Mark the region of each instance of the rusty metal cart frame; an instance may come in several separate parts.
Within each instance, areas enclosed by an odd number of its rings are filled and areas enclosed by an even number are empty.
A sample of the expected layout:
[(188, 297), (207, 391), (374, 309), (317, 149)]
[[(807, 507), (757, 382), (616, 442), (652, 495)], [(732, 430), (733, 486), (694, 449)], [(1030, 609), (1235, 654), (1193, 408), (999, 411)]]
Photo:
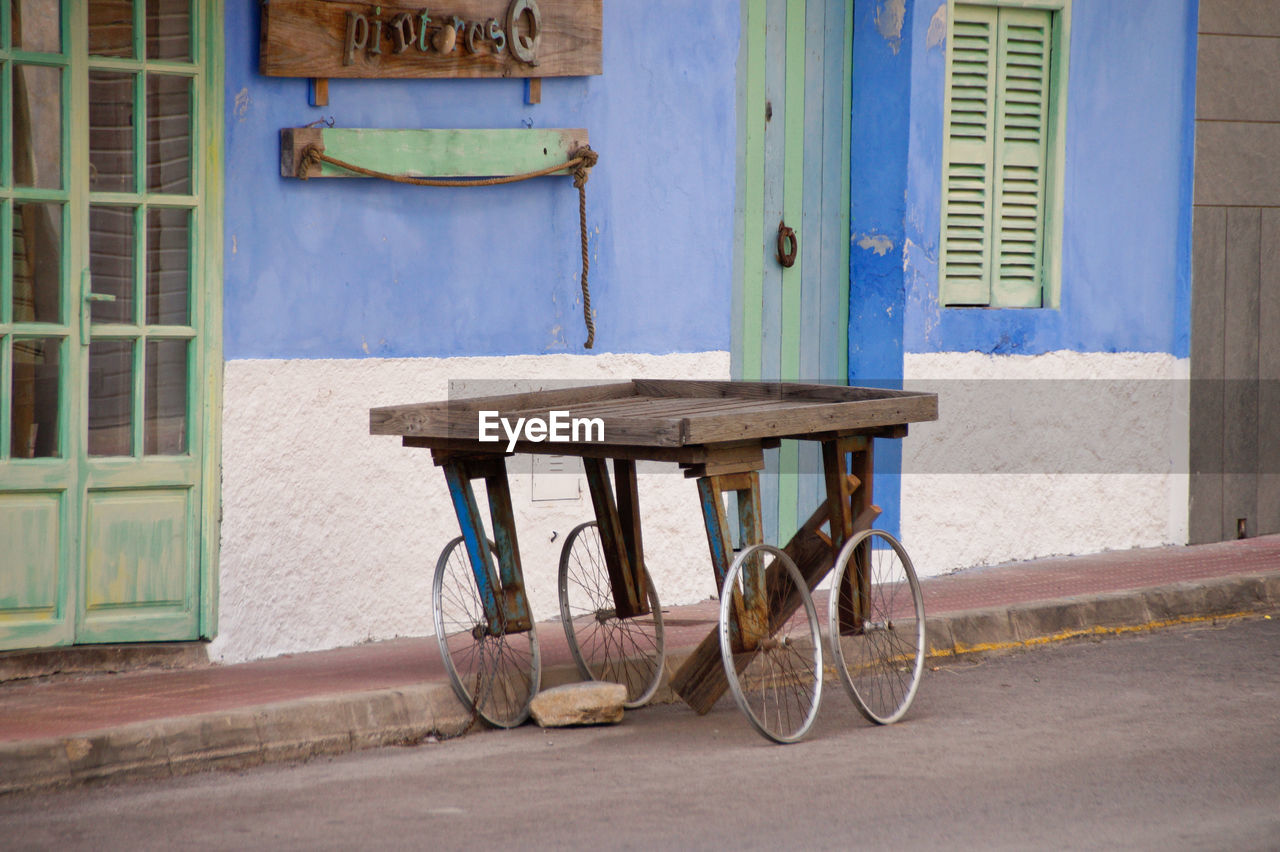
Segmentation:
[[(880, 511), (872, 502), (873, 439), (905, 437), (908, 423), (937, 419), (937, 396), (907, 391), (776, 383), (636, 380), (613, 384), (371, 409), (371, 433), (402, 436), (404, 445), (429, 449), (444, 472), (462, 534), (445, 548), (438, 563), (432, 596), (437, 635), (454, 688), (460, 699), (496, 726), (522, 723), (541, 678), (536, 633), (526, 596), (505, 461), (508, 445), (479, 441), (478, 411), (495, 410), (505, 417), (546, 417), (557, 408), (603, 421), (605, 442), (517, 442), (513, 452), (581, 456), (596, 518), (571, 534), (561, 558), (562, 619), (583, 675), (601, 677), (575, 643), (575, 621), (565, 601), (566, 562), (584, 534), (593, 534), (611, 600), (599, 602), (586, 621), (648, 625), (650, 664), (640, 676), (626, 669), (631, 704), (647, 701), (661, 673), (661, 611), (644, 562), (636, 471), (637, 461), (674, 462), (696, 481), (722, 609), (719, 623), (671, 678), (673, 691), (702, 714), (729, 688), (754, 727), (769, 739), (787, 743), (804, 737), (817, 712), (823, 678), (823, 650), (811, 591), (835, 568), (830, 604), (829, 652), (858, 708), (868, 719), (883, 724), (901, 719), (915, 694), (923, 663), (924, 610), (913, 568), (897, 539), (871, 527)], [(765, 451), (785, 439), (820, 442), (826, 497), (783, 549), (762, 542), (759, 477)], [(472, 481), (484, 480), (494, 541), (488, 541)], [(736, 556), (724, 498), (736, 498), (739, 545)], [(446, 623), (442, 609), (461, 609), (457, 623)]]

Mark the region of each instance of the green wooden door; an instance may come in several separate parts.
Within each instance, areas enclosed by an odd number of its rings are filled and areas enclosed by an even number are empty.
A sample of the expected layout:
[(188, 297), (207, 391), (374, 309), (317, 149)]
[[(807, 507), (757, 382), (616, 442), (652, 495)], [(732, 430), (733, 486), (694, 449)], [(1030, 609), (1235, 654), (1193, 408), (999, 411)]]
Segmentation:
[[(847, 380), (849, 241), (849, 147), (851, 102), (852, 0), (751, 0), (745, 4), (744, 51), (740, 88), (740, 246), (734, 309), (733, 371), (736, 378), (845, 384)], [(767, 457), (763, 509), (767, 541), (786, 541), (817, 504), (821, 487), (819, 449), (808, 443), (787, 442)], [(795, 264), (786, 267), (779, 259), (779, 229), (783, 224), (797, 234)]]
[(217, 121), (220, 4), (167, 0), (0, 0), (0, 126), (5, 154), (0, 169), (0, 445), (0, 649), (87, 642), (191, 639), (212, 633), (213, 483), (208, 471), (216, 448), (217, 285), (216, 158), (221, 153)]

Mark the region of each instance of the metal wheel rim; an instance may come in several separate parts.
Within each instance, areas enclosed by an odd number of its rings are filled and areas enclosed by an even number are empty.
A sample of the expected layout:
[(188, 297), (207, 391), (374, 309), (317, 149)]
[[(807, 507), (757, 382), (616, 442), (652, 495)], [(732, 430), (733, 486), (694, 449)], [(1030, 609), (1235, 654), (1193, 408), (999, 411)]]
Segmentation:
[[(454, 693), (465, 706), (472, 709), (486, 722), (496, 727), (511, 728), (521, 724), (529, 717), (529, 706), (540, 687), (540, 657), (535, 625), (527, 633), (528, 651), (522, 651), (512, 645), (507, 635), (466, 638), (471, 631), (457, 629), (462, 623), (460, 619), (446, 618), (445, 607), (460, 608), (480, 618), (471, 618), (473, 625), (482, 622), (483, 610), (463, 541), (460, 535), (447, 544), (438, 559), (433, 580), (433, 614), (437, 643)], [(446, 589), (446, 575), (450, 573), (451, 558), (456, 551), (461, 551), (466, 582), (455, 581)], [(524, 681), (527, 694), (522, 697), (514, 690), (507, 688), (513, 681), (513, 675)], [(476, 671), (459, 672), (459, 661), (471, 669), (476, 662), (480, 664)], [(472, 679), (479, 687), (477, 700), (467, 683)], [(491, 552), (496, 555), (496, 548), (492, 542), (487, 542)], [(460, 640), (451, 647), (449, 641), (453, 636)], [(510, 634), (517, 637), (527, 634)]]
[[(913, 565), (901, 543), (892, 535), (882, 530), (865, 530), (852, 538), (841, 550), (837, 558), (828, 608), (830, 649), (844, 687), (863, 716), (876, 724), (891, 724), (900, 720), (909, 709), (919, 688), (924, 665), (926, 628), (923, 598)], [(869, 663), (861, 663), (859, 669), (871, 666), (892, 677), (860, 678), (862, 690), (855, 681), (841, 641), (839, 618), (839, 590), (853, 555), (858, 546), (868, 539), (882, 539), (889, 548), (876, 551), (872, 540), (872, 576), (876, 575), (876, 553), (893, 553), (900, 562), (915, 618), (914, 649), (892, 637), (907, 635), (888, 628), (864, 635), (869, 639), (873, 636), (890, 638), (885, 642), (867, 641), (876, 657)], [(883, 594), (877, 596), (874, 586), (870, 599), (873, 621), (892, 622), (892, 616), (900, 605), (895, 596), (905, 590), (901, 583), (895, 583), (887, 607), (889, 618), (875, 618), (876, 614), (884, 615), (886, 610)], [(898, 657), (901, 662), (908, 655), (910, 659), (909, 669), (890, 670), (884, 658)], [(892, 699), (892, 707), (886, 711), (883, 698), (887, 693)], [(872, 694), (873, 684), (882, 683), (877, 694)], [(909, 671), (909, 678), (902, 677), (903, 671)]]
[[(599, 540), (597, 522), (589, 521), (578, 525), (570, 533), (561, 552), (558, 581), (560, 613), (570, 652), (582, 677), (591, 680), (612, 680), (603, 676), (614, 666), (613, 671), (617, 671), (616, 658), (621, 657), (621, 672), (628, 690), (624, 708), (633, 709), (648, 703), (660, 684), (665, 661), (665, 637), (660, 602), (651, 576), (645, 568), (647, 595), (653, 617), (653, 635), (646, 634), (637, 621), (604, 617), (594, 635), (606, 630), (609, 623), (617, 628), (599, 640), (584, 639), (585, 649), (580, 645), (575, 620), (584, 620), (608, 607), (574, 607), (570, 599), (570, 580), (577, 576), (576, 587), (598, 604), (611, 604), (612, 598)], [(588, 536), (589, 530), (600, 559), (590, 566), (574, 560), (574, 544)], [(594, 661), (602, 676), (597, 676), (587, 657), (603, 653), (604, 661)], [(623, 629), (628, 622), (635, 624), (635, 630)], [(634, 653), (627, 653), (628, 641)], [(636, 637), (645, 637), (642, 643)]]
[[(807, 585), (795, 564), (782, 550), (771, 545), (757, 544), (743, 550), (733, 562), (726, 576), (720, 600), (719, 635), (722, 659), (730, 689), (738, 706), (753, 727), (764, 737), (778, 743), (792, 743), (801, 740), (812, 726), (820, 706), (823, 678), (823, 646), (816, 610)], [(813, 685), (812, 692), (798, 726), (784, 726), (779, 715), (776, 726), (770, 724), (769, 713), (763, 720), (753, 707), (735, 665), (729, 626), (733, 597), (731, 590), (735, 587), (748, 559), (756, 552), (771, 555), (781, 561), (793, 585), (800, 595), (802, 608), (808, 623), (809, 640), (813, 650), (812, 662), (803, 664), (812, 676)], [(798, 610), (786, 623), (791, 624), (798, 616)], [(763, 653), (757, 649), (753, 662)], [(776, 687), (772, 694), (778, 695)], [(799, 690), (791, 694), (800, 695)]]

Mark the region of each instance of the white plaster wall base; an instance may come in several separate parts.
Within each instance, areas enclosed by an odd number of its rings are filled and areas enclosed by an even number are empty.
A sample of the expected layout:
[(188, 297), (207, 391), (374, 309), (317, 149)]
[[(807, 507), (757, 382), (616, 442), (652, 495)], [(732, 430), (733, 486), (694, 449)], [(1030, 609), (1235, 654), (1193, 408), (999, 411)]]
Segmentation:
[(980, 565), (1063, 554), (1186, 543), (1188, 502), (1189, 361), (1164, 354), (1056, 352), (1038, 356), (995, 356), (978, 353), (907, 354), (904, 365), (906, 388), (938, 391), (941, 417), (937, 423), (913, 425), (903, 448), (902, 537), (920, 574), (927, 576)]
[[(232, 662), (431, 632), (431, 578), (438, 552), (459, 531), (441, 474), (428, 451), (402, 448), (399, 439), (368, 435), (369, 407), (447, 399), (450, 381), (473, 379), (489, 393), (491, 380), (623, 380), (635, 377), (727, 379), (731, 369), (727, 351), (655, 356), (625, 354), (520, 356), (497, 358), (317, 360), (234, 360), (225, 364), (219, 634), (210, 647), (211, 659)], [(665, 605), (706, 599), (715, 592), (695, 488), (671, 465), (669, 473), (641, 473), (640, 489), (647, 563)], [(525, 577), (536, 617), (546, 619), (557, 615), (556, 576), (560, 548), (572, 526), (593, 516), (584, 482), (578, 499), (533, 501), (528, 472), (511, 476)]]

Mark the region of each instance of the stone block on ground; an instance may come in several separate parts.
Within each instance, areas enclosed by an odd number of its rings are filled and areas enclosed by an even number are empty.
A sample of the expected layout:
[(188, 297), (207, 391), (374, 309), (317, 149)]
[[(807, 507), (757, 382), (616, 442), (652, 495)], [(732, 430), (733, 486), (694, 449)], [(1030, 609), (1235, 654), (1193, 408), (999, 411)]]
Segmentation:
[(565, 685), (542, 691), (531, 700), (530, 711), (535, 721), (542, 727), (557, 727), (608, 724), (615, 724), (622, 720), (624, 712), (623, 704), (626, 698), (626, 688), (620, 684), (604, 682), (585, 682)]

